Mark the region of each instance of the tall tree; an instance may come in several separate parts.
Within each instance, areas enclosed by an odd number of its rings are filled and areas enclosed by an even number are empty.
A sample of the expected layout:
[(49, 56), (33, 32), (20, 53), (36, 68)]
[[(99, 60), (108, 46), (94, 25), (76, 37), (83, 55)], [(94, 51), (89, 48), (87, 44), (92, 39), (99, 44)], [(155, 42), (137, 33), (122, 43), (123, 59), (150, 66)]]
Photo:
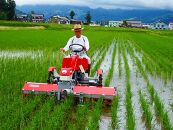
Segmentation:
[(73, 10), (70, 12), (70, 16), (72, 20), (75, 15), (75, 12)]
[(126, 20), (124, 20), (121, 26), (124, 27), (128, 27), (128, 24)]
[(91, 22), (91, 17), (92, 19), (90, 12), (88, 11), (85, 17), (87, 24), (90, 24)]
[(0, 20), (13, 20), (15, 17), (15, 9), (16, 5), (14, 0), (6, 0), (8, 1), (4, 0), (0, 0)]
[(0, 0), (0, 20), (4, 20), (7, 19), (7, 12), (6, 14), (7, 9), (7, 5), (6, 0)]
[(14, 0), (7, 0), (8, 8), (7, 14), (8, 18), (8, 20), (13, 20), (15, 17), (15, 9), (16, 5)]

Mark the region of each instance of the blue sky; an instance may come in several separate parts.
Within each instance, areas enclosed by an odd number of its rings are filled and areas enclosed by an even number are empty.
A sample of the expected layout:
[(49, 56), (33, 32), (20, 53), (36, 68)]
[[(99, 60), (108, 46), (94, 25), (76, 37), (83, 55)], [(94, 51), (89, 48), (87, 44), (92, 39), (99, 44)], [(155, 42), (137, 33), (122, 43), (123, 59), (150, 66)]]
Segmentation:
[(125, 9), (131, 9), (146, 8), (163, 9), (172, 9), (173, 11), (173, 0), (15, 0), (17, 5), (21, 5), (30, 4), (34, 5), (37, 4), (49, 4), (54, 5), (58, 4), (73, 5), (88, 6), (92, 8), (96, 8), (100, 7), (108, 9), (120, 8)]

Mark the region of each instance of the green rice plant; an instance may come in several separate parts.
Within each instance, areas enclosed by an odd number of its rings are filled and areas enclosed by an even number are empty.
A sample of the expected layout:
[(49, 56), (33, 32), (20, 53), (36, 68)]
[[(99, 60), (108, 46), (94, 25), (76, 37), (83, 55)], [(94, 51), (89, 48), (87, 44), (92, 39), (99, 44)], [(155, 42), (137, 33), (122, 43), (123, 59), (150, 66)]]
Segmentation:
[(131, 101), (132, 95), (130, 81), (130, 72), (127, 59), (126, 56), (124, 48), (123, 47), (122, 52), (124, 61), (125, 65), (124, 63), (126, 74), (126, 96), (125, 100), (126, 104), (126, 113), (127, 111), (126, 116), (127, 129), (130, 130), (134, 130), (135, 128), (135, 119), (133, 111), (132, 100)]
[(119, 100), (119, 96), (117, 95), (113, 100), (111, 108), (112, 119), (111, 120), (111, 125), (112, 129), (113, 129), (117, 128), (118, 124), (116, 123), (118, 123), (117, 118), (118, 108)]
[(66, 129), (72, 130), (70, 129), (79, 130), (84, 129), (86, 128), (86, 124), (89, 122), (87, 122), (90, 111), (90, 104), (89, 100), (86, 100), (83, 105), (79, 105), (77, 106), (75, 116), (73, 117), (73, 121), (69, 123), (68, 124), (68, 128)]
[(107, 76), (104, 84), (106, 85), (104, 86), (109, 86), (110, 84), (111, 79), (112, 80), (114, 69), (114, 65), (116, 53), (116, 45), (115, 45), (113, 50), (112, 57), (111, 66), (108, 72), (108, 75)]
[(119, 77), (123, 76), (122, 75), (122, 68), (121, 63), (122, 65), (121, 58), (121, 45), (122, 44), (118, 43), (118, 68), (119, 72), (118, 70), (119, 74)]
[(143, 111), (143, 117), (145, 121), (145, 126), (146, 124), (147, 129), (151, 130), (152, 126), (152, 114), (149, 108), (150, 108), (149, 105), (149, 104), (146, 99), (145, 99), (143, 94), (142, 93), (140, 89), (139, 92), (138, 90), (141, 105), (141, 107)]
[[(36, 108), (38, 107), (41, 100), (41, 98), (40, 97), (36, 97), (35, 100), (31, 100), (33, 101), (26, 103), (28, 104), (21, 104), (21, 108), (19, 109), (13, 108), (14, 110), (12, 111), (16, 110), (14, 111), (16, 112), (12, 112), (12, 115), (7, 117), (6, 120), (5, 124), (2, 127), (1, 125), (2, 129), (10, 130), (11, 129), (19, 129), (21, 124), (21, 122), (22, 122), (27, 119)], [(5, 120), (4, 118), (3, 120)], [(11, 118), (12, 117), (14, 118)]]
[[(162, 72), (165, 79), (169, 78), (170, 80), (172, 71), (171, 69), (173, 68), (172, 63), (172, 54), (173, 56), (172, 50), (171, 52), (173, 46), (172, 45), (172, 38), (168, 37), (163, 37), (156, 35), (150, 35), (152, 34), (147, 35), (143, 35), (135, 33), (130, 36), (134, 38), (132, 39), (136, 41), (133, 43), (137, 45), (135, 46), (139, 46), (145, 53), (147, 53), (152, 60), (152, 61), (156, 62), (156, 63), (159, 67), (156, 68), (158, 72), (159, 70), (161, 75), (161, 71)], [(156, 57), (160, 57), (158, 58), (156, 60)]]
[(127, 118), (126, 116), (127, 128), (129, 130), (134, 130), (135, 128), (135, 119), (133, 111), (132, 100), (131, 99), (132, 95), (130, 83), (127, 83), (126, 88), (126, 96), (125, 100), (126, 102), (126, 110), (127, 112), (126, 114)]
[(95, 130), (99, 129), (99, 122), (102, 110), (102, 105), (103, 107), (102, 101), (103, 103), (103, 98), (102, 97), (100, 98), (99, 99), (94, 105), (93, 109), (89, 118), (89, 120), (88, 124), (87, 129), (91, 130)]
[(173, 125), (172, 127), (171, 124), (168, 114), (169, 113), (164, 110), (164, 105), (161, 101), (158, 95), (156, 94), (158, 93), (155, 93), (154, 100), (155, 105), (155, 109), (157, 117), (159, 117), (160, 120), (163, 128), (166, 130), (172, 130), (173, 129)]
[(62, 122), (66, 121), (65, 116), (63, 116), (67, 113), (68, 109), (69, 111), (70, 109), (73, 104), (73, 97), (74, 99), (73, 95), (70, 95), (65, 101), (56, 107), (55, 108), (51, 115), (52, 115), (47, 121), (45, 125), (42, 129), (44, 130), (53, 129), (60, 129), (64, 128), (63, 124), (65, 124)]
[[(141, 63), (137, 57), (135, 57), (137, 65), (140, 71), (144, 77), (147, 82), (147, 88), (150, 94), (151, 99), (155, 104), (155, 110), (158, 115), (158, 116), (161, 120), (161, 122), (163, 126), (163, 127), (167, 129), (168, 128), (170, 129), (171, 127), (170, 122), (168, 117), (167, 112), (164, 111), (164, 106), (161, 102), (160, 99), (154, 89), (154, 88), (149, 82), (146, 72), (144, 70), (143, 65), (142, 67)], [(164, 124), (163, 122), (163, 118), (166, 118), (164, 119), (169, 121), (168, 122), (166, 121), (167, 123)], [(164, 114), (159, 114), (162, 113)]]
[(147, 89), (150, 94), (151, 99), (152, 103), (154, 101), (155, 91), (152, 85), (148, 83), (147, 85)]
[(31, 119), (26, 122), (28, 122), (23, 129), (23, 126), (22, 129), (29, 130), (36, 129), (40, 129), (42, 128), (42, 124), (45, 124), (46, 122), (45, 120), (47, 119), (50, 113), (53, 109), (55, 104), (54, 97), (52, 97), (47, 100), (50, 100), (46, 102), (40, 109), (39, 111), (39, 108), (37, 113), (36, 111), (36, 114)]
[(99, 68), (101, 64), (104, 59), (105, 56), (108, 49), (108, 46), (104, 51), (101, 57), (97, 62), (95, 66), (91, 69), (91, 75), (94, 75)]

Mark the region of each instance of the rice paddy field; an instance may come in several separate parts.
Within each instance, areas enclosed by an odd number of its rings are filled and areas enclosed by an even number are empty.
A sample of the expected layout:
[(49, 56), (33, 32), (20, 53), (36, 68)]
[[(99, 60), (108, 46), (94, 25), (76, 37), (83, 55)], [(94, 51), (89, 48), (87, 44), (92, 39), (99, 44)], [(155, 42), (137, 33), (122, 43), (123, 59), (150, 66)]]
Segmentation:
[(173, 130), (173, 31), (161, 31), (138, 29), (124, 29), (100, 27), (84, 27), (83, 35), (88, 37), (90, 44), (90, 48), (88, 54), (92, 60), (91, 75), (93, 76), (98, 68), (102, 68), (104, 73), (103, 76), (103, 82), (105, 86), (117, 87), (117, 95), (113, 100), (112, 104), (108, 106), (103, 103), (102, 97), (96, 102), (86, 101), (83, 105), (74, 103), (73, 95), (71, 95), (63, 102), (57, 103), (54, 97), (45, 95), (35, 96), (23, 97), (21, 91), (25, 81), (36, 82), (46, 82), (47, 76), (47, 71), (50, 66), (56, 66), (58, 70), (61, 68), (61, 63), (63, 56), (59, 51), (59, 48), (64, 47), (71, 36), (73, 36), (73, 32), (71, 31), (72, 25), (38, 24), (0, 21), (0, 108), (0, 130), (36, 130), (40, 129), (47, 130), (51, 130), (55, 129), (62, 130), (135, 130)]

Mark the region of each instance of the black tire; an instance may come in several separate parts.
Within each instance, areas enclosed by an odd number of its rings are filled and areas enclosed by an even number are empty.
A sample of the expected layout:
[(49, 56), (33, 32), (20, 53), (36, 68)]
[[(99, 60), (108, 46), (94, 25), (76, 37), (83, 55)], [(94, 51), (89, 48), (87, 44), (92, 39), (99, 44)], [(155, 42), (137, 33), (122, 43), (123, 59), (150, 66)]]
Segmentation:
[(53, 72), (48, 72), (48, 76), (47, 83), (51, 84), (55, 83), (54, 78)]

